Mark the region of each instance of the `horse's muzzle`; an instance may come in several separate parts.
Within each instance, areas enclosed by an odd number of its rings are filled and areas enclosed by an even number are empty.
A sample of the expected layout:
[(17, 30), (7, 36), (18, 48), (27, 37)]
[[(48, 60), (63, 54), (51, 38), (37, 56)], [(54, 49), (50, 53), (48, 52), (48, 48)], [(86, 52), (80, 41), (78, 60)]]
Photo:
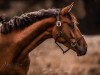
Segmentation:
[(74, 47), (77, 54), (77, 56), (82, 56), (86, 54), (87, 50), (87, 46), (83, 47), (82, 47), (78, 45), (77, 45)]

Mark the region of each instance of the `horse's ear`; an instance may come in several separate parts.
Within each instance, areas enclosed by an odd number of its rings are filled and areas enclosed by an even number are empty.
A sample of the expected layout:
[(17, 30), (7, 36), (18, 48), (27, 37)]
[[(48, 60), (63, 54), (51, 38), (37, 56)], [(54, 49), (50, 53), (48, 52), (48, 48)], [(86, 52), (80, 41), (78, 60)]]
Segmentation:
[(61, 10), (61, 13), (64, 14), (70, 12), (74, 4), (74, 2), (71, 3), (71, 4), (65, 7)]

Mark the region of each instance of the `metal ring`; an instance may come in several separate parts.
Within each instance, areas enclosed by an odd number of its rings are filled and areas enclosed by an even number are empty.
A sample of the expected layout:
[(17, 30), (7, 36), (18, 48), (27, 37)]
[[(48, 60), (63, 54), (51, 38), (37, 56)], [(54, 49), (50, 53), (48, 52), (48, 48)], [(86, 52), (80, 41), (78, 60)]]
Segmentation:
[(75, 42), (70, 44), (72, 45), (70, 46), (75, 47), (77, 43)]
[(56, 25), (60, 27), (61, 25), (61, 21), (57, 21), (56, 24)]

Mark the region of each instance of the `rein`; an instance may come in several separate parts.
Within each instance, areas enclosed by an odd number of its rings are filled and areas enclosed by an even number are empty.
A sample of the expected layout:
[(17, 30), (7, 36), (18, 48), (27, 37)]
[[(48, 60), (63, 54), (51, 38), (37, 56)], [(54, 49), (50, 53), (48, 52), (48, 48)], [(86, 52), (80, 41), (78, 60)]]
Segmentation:
[[(83, 38), (83, 34), (82, 37), (81, 37), (74, 42), (70, 42), (70, 41), (66, 40), (69, 39), (70, 40), (70, 39), (64, 36), (63, 32), (62, 32), (62, 27), (61, 27), (62, 26), (62, 22), (60, 21), (60, 16), (59, 15), (61, 15), (59, 14), (60, 12), (59, 12), (57, 16), (57, 21), (56, 21), (57, 30), (58, 30), (57, 36), (56, 36), (55, 42), (57, 46), (63, 51), (63, 54), (65, 54), (67, 51), (70, 50), (71, 48), (74, 48), (75, 46), (77, 46), (77, 42), (80, 41)], [(65, 39), (65, 42), (68, 42), (71, 45), (71, 48), (69, 48), (67, 50), (65, 50), (59, 44), (57, 41), (61, 37)], [(67, 38), (67, 39), (66, 39)]]

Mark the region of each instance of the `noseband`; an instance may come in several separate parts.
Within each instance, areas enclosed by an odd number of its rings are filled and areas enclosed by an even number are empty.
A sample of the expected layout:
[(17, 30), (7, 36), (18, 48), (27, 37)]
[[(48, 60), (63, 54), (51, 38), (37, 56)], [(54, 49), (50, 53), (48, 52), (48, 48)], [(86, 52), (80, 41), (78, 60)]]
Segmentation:
[[(81, 40), (83, 37), (83, 34), (82, 36), (82, 37), (81, 37), (74, 42), (68, 41), (67, 39), (71, 40), (65, 36), (62, 31), (62, 27), (60, 26), (62, 26), (62, 22), (60, 20), (59, 15), (58, 13), (57, 18), (56, 25), (58, 33), (57, 33), (56, 37), (55, 42), (59, 48), (63, 51), (63, 55), (64, 54), (70, 49), (73, 48), (77, 45), (77, 42)], [(65, 42), (66, 44), (66, 42), (70, 44), (72, 46), (66, 50), (65, 50), (61, 47), (57, 41), (60, 37), (64, 38)]]

